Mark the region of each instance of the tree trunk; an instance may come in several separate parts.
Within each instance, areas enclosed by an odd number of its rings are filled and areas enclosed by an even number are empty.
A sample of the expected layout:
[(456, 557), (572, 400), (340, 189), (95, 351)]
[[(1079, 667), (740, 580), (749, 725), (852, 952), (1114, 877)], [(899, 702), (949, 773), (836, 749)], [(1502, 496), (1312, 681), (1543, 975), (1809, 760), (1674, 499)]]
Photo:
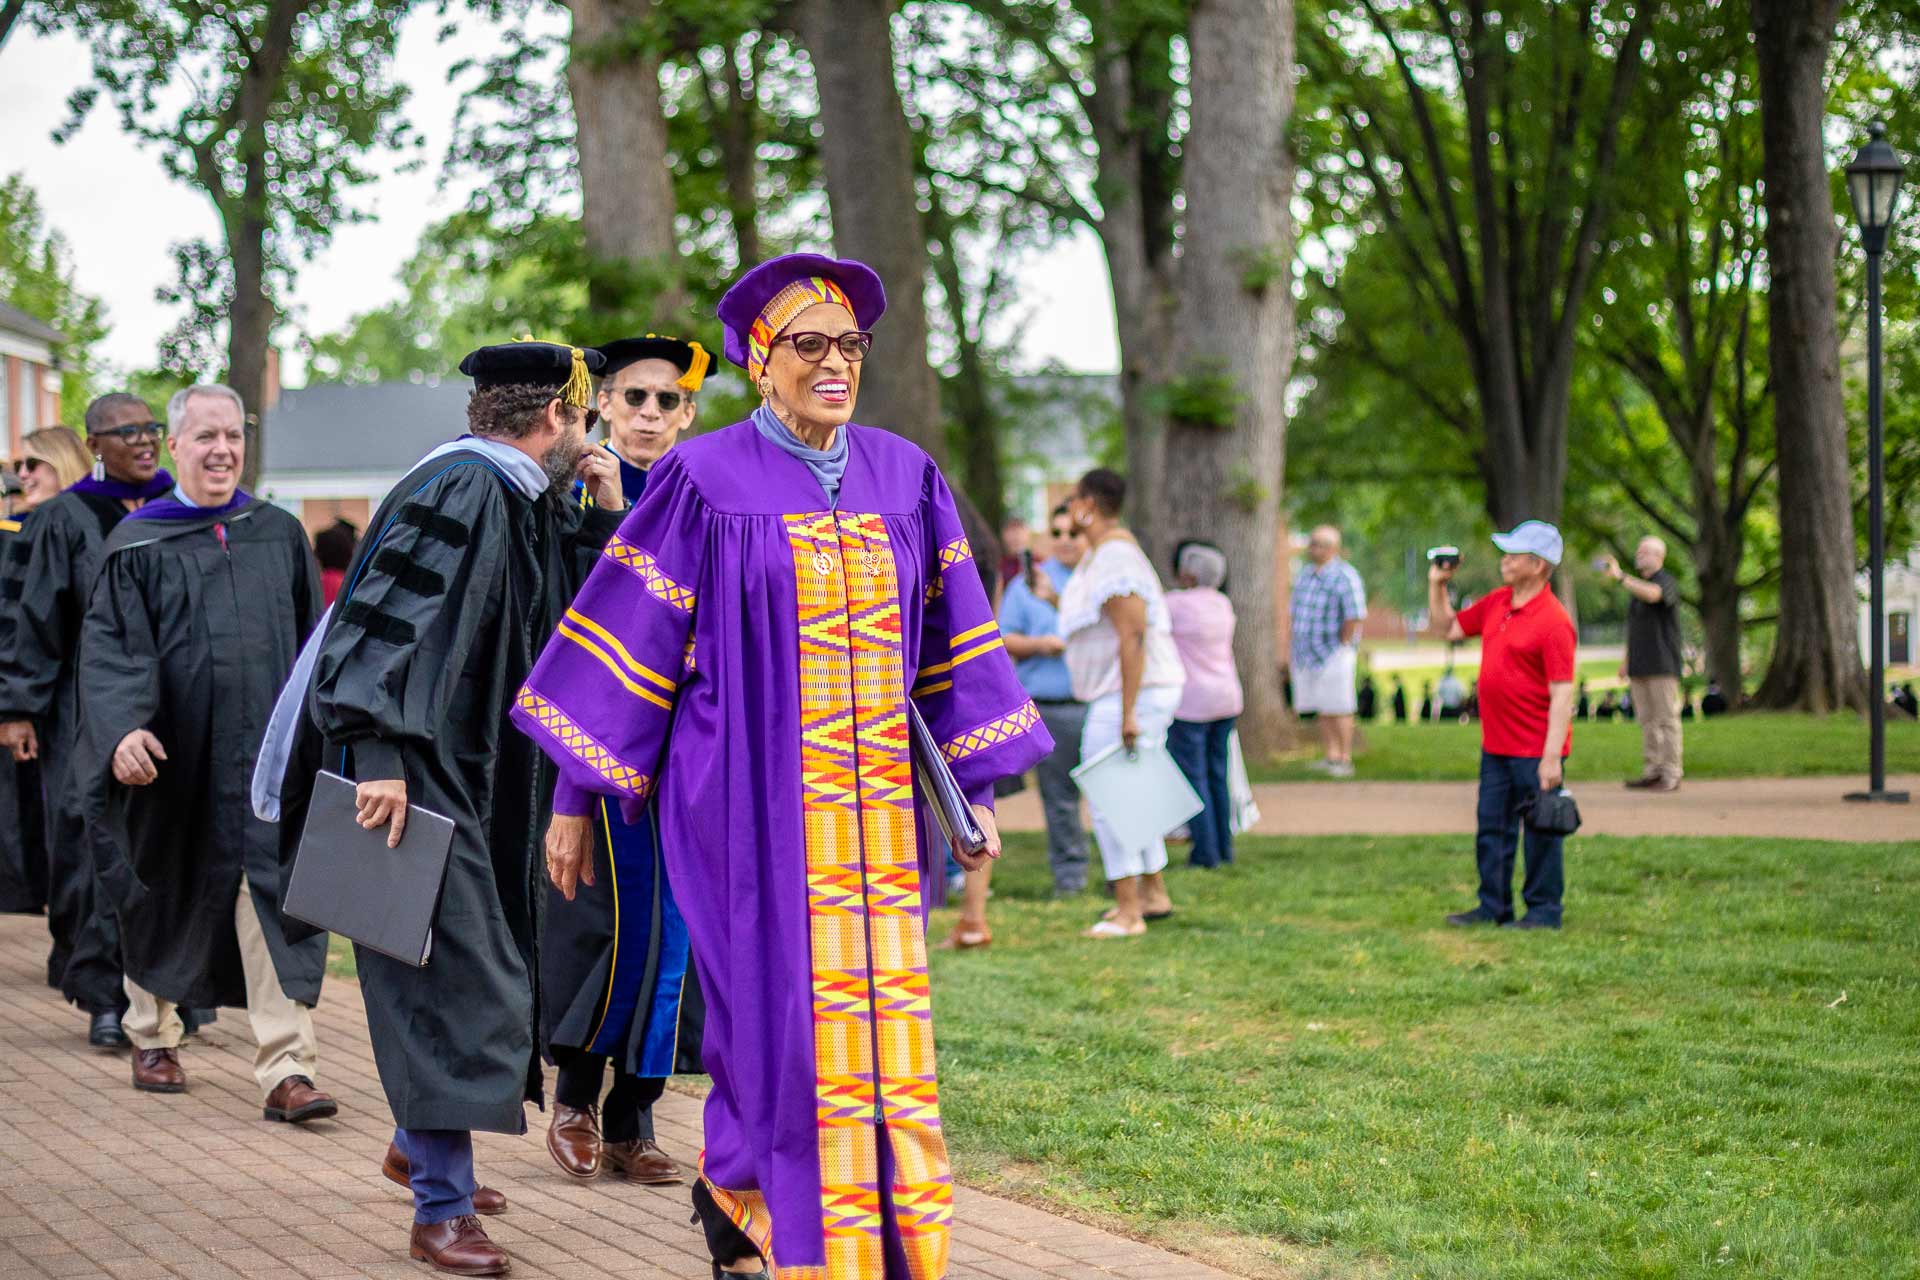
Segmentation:
[(1866, 705), (1867, 691), (1858, 649), (1855, 536), (1852, 519), (1849, 447), (1844, 419), (1836, 315), (1835, 253), (1837, 232), (1822, 137), (1826, 113), (1824, 76), (1839, 0), (1753, 0), (1752, 17), (1759, 74), (1769, 273), (1770, 362), (1775, 403), (1781, 555), (1779, 623), (1770, 667), (1754, 701), (1762, 706), (1823, 712)]
[[(719, 141), (721, 145), (730, 222), (734, 230), (739, 269), (743, 271), (760, 262), (762, 254), (758, 223), (758, 106), (742, 76), (739, 61), (743, 51), (735, 47), (727, 49), (727, 67)], [(757, 59), (760, 46), (757, 42), (746, 56)]]
[(667, 154), (667, 129), (660, 98), (658, 53), (633, 51), (627, 43), (653, 7), (649, 0), (569, 0), (573, 18), (567, 75), (576, 128), (576, 145), (582, 196), (582, 230), (590, 261), (588, 291), (590, 312), (609, 323), (638, 311), (665, 325), (687, 301), (676, 268), (675, 201)]
[(1731, 571), (1703, 556), (1696, 565), (1700, 592), (1700, 613), (1703, 627), (1706, 675), (1708, 680), (1719, 685), (1731, 708), (1738, 709), (1744, 702), (1741, 663), (1742, 632), (1737, 564)]
[(1129, 477), (1128, 524), (1151, 559), (1157, 553), (1164, 536), (1164, 463), (1166, 455), (1166, 419), (1160, 398), (1171, 372), (1170, 345), (1178, 300), (1174, 293), (1171, 249), (1155, 236), (1148, 201), (1147, 169), (1133, 87), (1132, 66), (1123, 48), (1105, 50), (1088, 116), (1100, 155), (1098, 190), (1102, 208), (1098, 231), (1108, 265), (1120, 352), (1119, 384)]
[[(279, 0), (270, 7), (259, 43), (242, 74), (238, 90), (239, 142), (242, 188), (237, 201), (229, 195), (210, 147), (203, 146), (195, 154), (197, 176), (221, 214), (234, 279), (229, 322), (227, 383), (239, 393), (249, 415), (259, 421), (267, 408), (269, 348), (277, 314), (269, 289), (267, 243), (269, 228), (269, 137), (267, 128), (282, 77), (293, 53), (295, 29), (302, 6), (294, 0)], [(241, 476), (242, 487), (256, 488), (269, 451), (264, 425), (252, 433)]]
[(1164, 531), (1168, 537), (1201, 536), (1219, 545), (1230, 559), (1237, 615), (1235, 654), (1247, 695), (1240, 733), (1248, 756), (1265, 759), (1287, 734), (1274, 633), (1264, 622), (1273, 614), (1276, 549), (1286, 424), (1285, 393), (1293, 357), (1292, 228), (1289, 204), (1295, 171), (1286, 136), (1293, 104), (1293, 10), (1291, 0), (1198, 0), (1192, 11), (1189, 41), (1192, 71), (1191, 124), (1183, 145), (1186, 201), (1178, 333), (1182, 377), (1232, 391), (1232, 402), (1212, 406), (1225, 415), (1220, 421), (1170, 420), (1166, 448), (1166, 493), (1180, 496), (1179, 524)]
[(944, 422), (936, 377), (928, 361), (926, 304), (927, 248), (917, 189), (914, 144), (896, 85), (889, 6), (886, 0), (798, 0), (795, 10), (799, 33), (810, 54), (819, 98), (820, 148), (837, 253), (863, 261), (877, 272), (887, 292), (887, 316), (878, 328), (876, 348), (862, 369), (857, 420), (904, 434), (943, 464), (946, 458)]
[(933, 259), (934, 273), (940, 284), (948, 320), (955, 337), (958, 371), (947, 381), (959, 443), (958, 480), (990, 527), (999, 530), (1005, 515), (1004, 486), (1000, 458), (999, 417), (994, 404), (979, 336), (968, 323), (965, 288), (956, 240), (936, 190), (930, 219), (940, 252)]
[[(265, 266), (265, 218), (242, 216), (229, 234), (229, 249), (234, 275), (234, 293), (229, 319), (227, 383), (239, 393), (250, 417), (263, 420), (267, 405), (269, 348), (276, 312), (267, 290)], [(265, 464), (267, 448), (264, 425), (250, 434), (241, 484), (250, 489), (256, 487)]]
[(0, 48), (4, 48), (8, 36), (24, 10), (25, 0), (5, 0), (0, 5)]

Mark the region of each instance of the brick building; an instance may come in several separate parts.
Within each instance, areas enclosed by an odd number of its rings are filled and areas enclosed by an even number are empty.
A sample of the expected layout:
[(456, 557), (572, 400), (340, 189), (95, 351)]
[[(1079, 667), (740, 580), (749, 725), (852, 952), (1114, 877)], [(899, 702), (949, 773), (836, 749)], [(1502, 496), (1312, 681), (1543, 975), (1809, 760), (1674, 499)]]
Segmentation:
[(4, 439), (8, 457), (18, 457), (24, 435), (59, 422), (61, 379), (54, 352), (64, 340), (63, 334), (24, 312), (0, 302), (0, 439)]

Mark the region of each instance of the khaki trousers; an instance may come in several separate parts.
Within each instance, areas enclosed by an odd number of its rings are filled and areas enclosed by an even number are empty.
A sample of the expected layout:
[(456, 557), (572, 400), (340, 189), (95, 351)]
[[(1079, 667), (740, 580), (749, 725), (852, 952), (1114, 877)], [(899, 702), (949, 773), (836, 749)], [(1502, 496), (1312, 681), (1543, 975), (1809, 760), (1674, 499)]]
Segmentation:
[(1680, 682), (1677, 676), (1630, 677), (1629, 684), (1633, 707), (1643, 735), (1644, 776), (1677, 783), (1682, 778), (1682, 735), (1680, 713)]
[[(234, 919), (247, 989), (247, 1014), (257, 1041), (255, 1073), (263, 1099), (284, 1080), (297, 1074), (317, 1081), (317, 1050), (310, 1010), (283, 992), (248, 886), (243, 875), (236, 898)], [(176, 1004), (145, 991), (129, 977), (124, 983), (130, 1006), (122, 1021), (122, 1029), (137, 1049), (177, 1048), (185, 1032)]]

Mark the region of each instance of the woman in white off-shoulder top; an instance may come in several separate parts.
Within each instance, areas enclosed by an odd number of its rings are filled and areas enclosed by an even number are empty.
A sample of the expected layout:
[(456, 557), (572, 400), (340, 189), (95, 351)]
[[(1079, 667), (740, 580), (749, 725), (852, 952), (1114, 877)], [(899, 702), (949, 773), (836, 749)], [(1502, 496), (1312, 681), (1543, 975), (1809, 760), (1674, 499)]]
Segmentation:
[[(1061, 593), (1060, 622), (1075, 698), (1088, 704), (1080, 758), (1087, 760), (1113, 745), (1164, 744), (1186, 678), (1171, 636), (1170, 621), (1158, 577), (1137, 542), (1119, 521), (1127, 487), (1123, 477), (1099, 468), (1083, 477), (1068, 504), (1073, 519), (1086, 535), (1090, 549)], [(1168, 857), (1162, 832), (1121, 830), (1095, 812), (1094, 828), (1116, 907), (1086, 932), (1090, 938), (1134, 937), (1145, 932), (1146, 921), (1171, 915), (1172, 907), (1163, 876)]]

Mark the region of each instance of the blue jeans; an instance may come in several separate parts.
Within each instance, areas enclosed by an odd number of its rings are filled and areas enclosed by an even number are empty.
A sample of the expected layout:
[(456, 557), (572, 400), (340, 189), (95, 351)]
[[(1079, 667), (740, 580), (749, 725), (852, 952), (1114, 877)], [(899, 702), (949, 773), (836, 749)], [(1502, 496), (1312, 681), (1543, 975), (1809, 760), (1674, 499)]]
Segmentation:
[[(1523, 800), (1539, 791), (1539, 758), (1482, 754), (1480, 775), (1476, 851), (1480, 881), (1480, 912), (1501, 923), (1513, 919), (1512, 884)], [(1563, 837), (1543, 834), (1528, 827), (1525, 833), (1525, 864), (1522, 892), (1529, 919), (1556, 925), (1561, 922), (1563, 889)]]
[(1238, 717), (1230, 717), (1210, 722), (1174, 721), (1168, 730), (1167, 749), (1206, 807), (1188, 823), (1192, 841), (1189, 861), (1192, 866), (1211, 868), (1233, 861), (1232, 804), (1228, 779), (1230, 737)]
[(416, 1224), (433, 1224), (473, 1214), (472, 1196), (476, 1188), (470, 1131), (397, 1129), (393, 1141), (409, 1162), (411, 1187), (414, 1196)]

